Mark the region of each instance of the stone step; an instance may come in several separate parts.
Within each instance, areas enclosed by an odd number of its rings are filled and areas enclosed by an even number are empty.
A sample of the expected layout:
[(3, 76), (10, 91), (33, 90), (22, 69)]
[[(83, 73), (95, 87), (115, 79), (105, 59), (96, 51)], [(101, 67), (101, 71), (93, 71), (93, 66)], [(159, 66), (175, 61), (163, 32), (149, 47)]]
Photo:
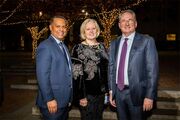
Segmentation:
[[(179, 95), (180, 91), (158, 91), (158, 97), (159, 97), (163, 98), (162, 97), (165, 99), (158, 99), (157, 104), (157, 109), (161, 109), (174, 110), (180, 111), (180, 99)], [(37, 80), (33, 79), (29, 79), (28, 82), (28, 84), (13, 84), (12, 83), (11, 88), (16, 89), (24, 89), (33, 90), (37, 90), (38, 88), (37, 84)], [(171, 100), (169, 97), (169, 94), (171, 94)], [(169, 93), (168, 95), (163, 93)], [(173, 98), (175, 99), (172, 100), (172, 98)]]
[[(116, 113), (114, 112), (105, 110), (103, 113), (103, 117), (104, 119), (117, 120)], [(69, 117), (72, 118), (70, 117), (75, 118), (80, 118), (80, 113), (78, 109), (76, 107), (75, 109), (71, 109), (69, 112)], [(34, 106), (32, 108), (32, 115), (41, 115), (40, 111), (39, 111), (38, 107)]]
[(0, 74), (2, 74), (2, 76), (35, 76), (35, 73), (33, 72), (29, 73), (31, 72), (5, 72)]
[(165, 101), (167, 102), (161, 101), (157, 101), (157, 108), (160, 109), (166, 109), (170, 110), (168, 109), (175, 110), (179, 110), (180, 112), (180, 102), (169, 102)]
[(33, 85), (23, 84), (13, 84), (9, 87), (15, 89), (20, 89), (33, 90), (38, 90), (38, 86), (37, 85)]
[[(170, 115), (166, 115), (164, 114), (160, 115), (162, 114), (156, 115), (158, 114), (154, 114), (149, 118), (147, 119), (150, 120), (180, 120), (180, 116)], [(112, 111), (105, 110), (103, 113), (103, 119), (116, 120), (117, 120), (117, 117), (116, 112), (112, 112)], [(76, 107), (75, 109), (71, 109), (69, 113), (69, 117), (72, 118), (80, 118), (80, 113), (78, 109)], [(41, 115), (39, 111), (38, 107), (34, 106), (32, 108), (32, 115)]]
[(9, 68), (5, 68), (1, 70), (3, 71), (1, 72), (35, 72), (35, 69), (33, 68), (29, 69), (31, 68), (23, 68), (13, 69)]
[[(171, 101), (169, 100), (174, 101), (174, 99), (179, 99), (180, 102), (180, 91), (176, 90), (158, 90), (158, 98), (160, 98), (160, 100), (164, 100), (162, 99), (164, 98), (168, 99), (168, 101)], [(28, 80), (31, 84), (31, 81), (33, 83), (37, 83), (37, 79), (30, 79)]]
[(180, 91), (170, 90), (158, 90), (158, 97), (163, 98), (172, 98), (176, 99), (180, 98)]
[[(174, 102), (175, 99), (180, 101), (180, 91), (176, 90), (158, 90), (158, 98), (161, 102), (163, 100), (164, 102), (164, 97), (166, 100), (167, 98), (169, 102), (170, 101)], [(32, 82), (33, 83), (37, 83), (37, 79), (32, 78), (32, 79), (27, 80), (31, 83)]]
[[(157, 110), (154, 111), (152, 116), (148, 119), (151, 120), (180, 120), (180, 91), (164, 90), (158, 90)], [(37, 84), (37, 80), (33, 78), (32, 79), (28, 79), (27, 84), (24, 84), (19, 85), (17, 84), (11, 85), (11, 88), (18, 89), (22, 89), (37, 90), (38, 88)], [(104, 111), (103, 115), (104, 119), (117, 120), (116, 115), (116, 113), (109, 109), (108, 109)], [(78, 118), (80, 118), (80, 114), (78, 109), (77, 108), (75, 109), (73, 108), (69, 113), (69, 117)], [(32, 115), (40, 115), (39, 109), (35, 106), (33, 107), (32, 108)], [(30, 84), (34, 84), (36, 85), (32, 85)]]
[[(105, 110), (103, 113), (103, 119), (117, 120), (117, 116), (116, 113), (111, 111)], [(80, 118), (80, 113), (78, 109), (72, 109), (71, 111), (70, 109), (69, 116), (69, 117), (78, 118)]]
[(13, 65), (8, 68), (10, 69), (35, 69), (35, 66), (33, 65)]
[(33, 61), (30, 59), (23, 59), (19, 58), (21, 59), (15, 58), (4, 58), (3, 60), (3, 57), (1, 61), (2, 65), (2, 66), (6, 66), (17, 65), (35, 65)]
[(1, 75), (5, 77), (6, 76), (12, 76), (10, 75), (17, 76), (35, 76), (35, 69), (15, 69), (5, 68), (7, 69), (2, 69), (1, 74)]
[(147, 120), (180, 120), (180, 116), (176, 116), (166, 115), (153, 115)]
[[(158, 90), (158, 101), (162, 101), (161, 102), (157, 102), (157, 103), (161, 109), (162, 108), (164, 107), (164, 109), (168, 108), (168, 106), (172, 106), (172, 109), (178, 108), (176, 109), (180, 110), (180, 106), (179, 103), (176, 102), (180, 102), (180, 91), (164, 90)], [(28, 79), (27, 83), (29, 84), (37, 84), (37, 80), (35, 79)], [(25, 84), (26, 85), (17, 85), (18, 86), (29, 86)], [(17, 86), (15, 85), (13, 85), (13, 86)], [(38, 87), (36, 85), (34, 86)], [(163, 101), (165, 102), (162, 102)]]
[(153, 111), (153, 114), (156, 115), (166, 115), (175, 116), (179, 116), (180, 118), (180, 110), (172, 109), (157, 109)]
[[(154, 111), (152, 115), (148, 120), (180, 120), (180, 91), (173, 91), (163, 90), (159, 90), (158, 93), (157, 109)], [(113, 110), (106, 108), (103, 114), (103, 118), (106, 119), (113, 120), (117, 120), (116, 113), (117, 112), (111, 111)], [(76, 108), (72, 108), (69, 113), (69, 117), (78, 118), (80, 118), (80, 113), (78, 109)], [(40, 115), (40, 113), (38, 107), (34, 106), (33, 108), (32, 106), (32, 115)]]
[(28, 82), (26, 83), (31, 84), (37, 84), (38, 83), (36, 79), (28, 79)]

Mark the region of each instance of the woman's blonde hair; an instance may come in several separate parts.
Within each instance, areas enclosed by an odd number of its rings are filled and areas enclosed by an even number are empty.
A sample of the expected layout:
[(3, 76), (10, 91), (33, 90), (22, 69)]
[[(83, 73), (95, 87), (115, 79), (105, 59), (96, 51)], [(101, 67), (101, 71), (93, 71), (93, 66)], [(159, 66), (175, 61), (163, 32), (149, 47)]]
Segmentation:
[(81, 25), (80, 29), (80, 33), (81, 39), (85, 40), (86, 38), (85, 32), (85, 28), (87, 24), (87, 23), (92, 22), (95, 24), (96, 30), (96, 37), (98, 37), (100, 33), (100, 28), (96, 20), (88, 18), (88, 19), (85, 20)]

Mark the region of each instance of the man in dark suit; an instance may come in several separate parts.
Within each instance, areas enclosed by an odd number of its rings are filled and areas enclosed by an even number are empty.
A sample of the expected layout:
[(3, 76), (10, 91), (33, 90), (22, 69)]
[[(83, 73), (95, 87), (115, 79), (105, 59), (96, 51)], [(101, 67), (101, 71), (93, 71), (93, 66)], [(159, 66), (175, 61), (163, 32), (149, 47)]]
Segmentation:
[(157, 95), (157, 91), (158, 71), (159, 71), (158, 64), (158, 56), (154, 40), (152, 37), (138, 33), (135, 30), (137, 26), (136, 15), (132, 10), (124, 10), (119, 15), (119, 21), (118, 25), (122, 33), (118, 38), (111, 42), (110, 46), (109, 61), (109, 81), (110, 95), (109, 99), (112, 106), (117, 107), (117, 115), (119, 120), (145, 120), (146, 118), (145, 113), (153, 109), (153, 104), (155, 103)]
[(36, 62), (36, 70), (37, 74), (38, 86), (39, 86), (37, 99), (36, 103), (39, 107), (43, 117), (46, 120), (67, 120), (68, 118), (68, 108), (69, 104), (72, 100), (72, 78), (71, 63), (69, 53), (67, 48), (64, 44), (63, 42), (65, 37), (67, 33), (67, 25), (68, 25), (67, 21), (64, 17), (60, 16), (55, 16), (51, 19), (49, 27), (51, 32), (51, 34), (47, 39), (40, 43), (40, 44), (37, 49)]

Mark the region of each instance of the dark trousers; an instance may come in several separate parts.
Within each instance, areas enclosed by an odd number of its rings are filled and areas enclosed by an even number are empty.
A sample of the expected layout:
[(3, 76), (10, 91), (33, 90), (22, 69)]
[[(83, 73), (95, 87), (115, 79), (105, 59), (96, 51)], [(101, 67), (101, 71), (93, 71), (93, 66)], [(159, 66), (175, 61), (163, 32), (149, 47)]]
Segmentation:
[(52, 114), (50, 113), (49, 112), (47, 108), (40, 108), (40, 112), (42, 113), (43, 120), (67, 120), (68, 118), (68, 107), (66, 108), (59, 108), (57, 112)]
[(81, 120), (102, 120), (103, 116), (104, 104), (104, 95), (98, 95), (94, 96), (90, 95), (87, 95), (88, 105), (86, 107), (82, 107), (81, 105), (80, 110), (81, 116)]
[(127, 87), (127, 89), (120, 91), (117, 87), (116, 94), (116, 98), (117, 112), (118, 120), (146, 120), (146, 119), (143, 112), (143, 106), (134, 106), (131, 99), (130, 95), (130, 91)]

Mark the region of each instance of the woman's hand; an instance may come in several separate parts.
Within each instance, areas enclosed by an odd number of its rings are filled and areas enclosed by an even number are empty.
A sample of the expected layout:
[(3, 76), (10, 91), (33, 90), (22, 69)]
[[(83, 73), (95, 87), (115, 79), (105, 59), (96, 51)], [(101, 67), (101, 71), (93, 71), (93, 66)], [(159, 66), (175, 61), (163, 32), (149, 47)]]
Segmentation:
[(87, 106), (88, 103), (87, 98), (82, 98), (84, 99), (80, 99), (80, 106), (84, 107)]
[(109, 100), (110, 104), (114, 107), (116, 107), (115, 99), (114, 101), (112, 98), (112, 92), (113, 91), (109, 92)]

